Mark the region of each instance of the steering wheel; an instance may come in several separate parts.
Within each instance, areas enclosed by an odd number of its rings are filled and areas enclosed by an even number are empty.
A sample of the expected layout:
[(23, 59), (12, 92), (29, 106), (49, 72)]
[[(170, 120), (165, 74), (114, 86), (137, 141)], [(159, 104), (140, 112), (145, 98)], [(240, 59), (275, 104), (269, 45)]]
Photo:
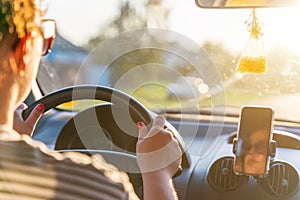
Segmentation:
[[(47, 95), (30, 105), (22, 114), (24, 119), (26, 119), (37, 104), (43, 103), (45, 112), (63, 103), (75, 100), (92, 99), (102, 100), (110, 103), (108, 103), (90, 108), (80, 112), (67, 123), (60, 132), (55, 147), (56, 150), (76, 149), (85, 149), (85, 143), (81, 141), (87, 133), (80, 133), (78, 134), (78, 130), (82, 127), (93, 127), (97, 126), (99, 131), (104, 130), (106, 135), (107, 134), (112, 132), (118, 135), (113, 135), (114, 142), (119, 147), (131, 153), (135, 153), (135, 145), (137, 140), (138, 134), (136, 126), (136, 121), (143, 121), (146, 125), (150, 125), (155, 115), (152, 113), (139, 102), (127, 94), (113, 88), (101, 86), (95, 86), (84, 85), (80, 86), (72, 86), (61, 89)], [(78, 135), (74, 142), (74, 134)], [(69, 143), (72, 139), (73, 143)], [(124, 147), (125, 144), (128, 147)]]
[(57, 106), (63, 103), (75, 100), (90, 99), (96, 99), (105, 101), (110, 102), (117, 105), (127, 105), (128, 108), (137, 113), (138, 113), (143, 120), (146, 124), (150, 124), (153, 118), (149, 111), (139, 102), (127, 94), (113, 88), (101, 86), (95, 86), (84, 85), (80, 86), (72, 86), (61, 89), (53, 92), (45, 96), (37, 101), (33, 103), (25, 110), (24, 110), (22, 114), (24, 119), (27, 119), (30, 113), (31, 113), (35, 106), (42, 103), (44, 106), (44, 112), (48, 111), (48, 110)]
[[(155, 115), (139, 102), (127, 94), (113, 88), (101, 86), (95, 86), (84, 85), (80, 86), (73, 86), (61, 89), (47, 95), (28, 106), (26, 110), (23, 111), (23, 118), (26, 119), (37, 104), (42, 103), (45, 107), (44, 112), (63, 103), (75, 100), (90, 99), (95, 99), (109, 102), (86, 109), (80, 112), (71, 119), (67, 123), (60, 132), (54, 149), (62, 151), (77, 151), (88, 154), (98, 153), (102, 154), (106, 161), (113, 164), (120, 169), (126, 172), (134, 171), (134, 173), (138, 173), (138, 168), (135, 159), (135, 146), (138, 134), (136, 123), (138, 121), (143, 121), (146, 125), (150, 126)], [(95, 127), (95, 123), (98, 128), (100, 124), (101, 129), (97, 128), (97, 130), (103, 131), (105, 135), (109, 135), (110, 140), (117, 146), (126, 151), (122, 152), (95, 150), (90, 150), (85, 148), (84, 136), (88, 134), (86, 130), (90, 129), (82, 129), (84, 133), (83, 134), (79, 131), (81, 127)], [(173, 126), (168, 123), (165, 125), (172, 130), (182, 149), (184, 145), (182, 138)], [(188, 159), (184, 153), (183, 164)], [(90, 137), (88, 141), (92, 141)]]

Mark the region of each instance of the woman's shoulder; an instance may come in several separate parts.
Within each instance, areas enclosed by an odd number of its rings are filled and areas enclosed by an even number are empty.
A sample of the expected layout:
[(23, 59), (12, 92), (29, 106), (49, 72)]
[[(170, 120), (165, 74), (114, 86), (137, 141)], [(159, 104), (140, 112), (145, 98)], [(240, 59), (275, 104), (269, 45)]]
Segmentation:
[[(7, 183), (12, 184), (8, 187), (12, 187), (14, 181), (19, 182), (18, 177), (28, 177), (21, 181), (26, 186), (34, 186), (33, 190), (37, 190), (42, 187), (46, 190), (43, 195), (54, 193), (62, 198), (65, 197), (59, 195), (71, 195), (67, 198), (80, 198), (98, 199), (94, 197), (103, 196), (105, 200), (113, 197), (119, 199), (138, 199), (134, 192), (133, 188), (126, 173), (119, 171), (116, 167), (109, 164), (104, 160), (100, 154), (95, 154), (92, 156), (76, 152), (61, 153), (49, 149), (44, 143), (34, 140), (29, 136), (25, 135), (21, 135), (12, 130), (7, 129), (6, 127), (0, 126), (0, 158), (1, 162), (0, 171), (2, 174), (6, 174)], [(10, 176), (11, 172), (19, 176)], [(20, 190), (22, 193), (27, 191)], [(44, 182), (39, 181), (44, 180)]]
[(16, 141), (21, 139), (21, 135), (12, 129), (5, 125), (1, 124), (0, 125), (0, 140), (5, 141)]

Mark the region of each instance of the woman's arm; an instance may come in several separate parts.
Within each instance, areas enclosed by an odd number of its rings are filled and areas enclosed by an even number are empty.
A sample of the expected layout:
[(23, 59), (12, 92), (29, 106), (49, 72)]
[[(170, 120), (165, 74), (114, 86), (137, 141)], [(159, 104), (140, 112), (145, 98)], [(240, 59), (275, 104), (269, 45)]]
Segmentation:
[(155, 200), (178, 199), (173, 185), (172, 177), (177, 171), (181, 163), (181, 159), (182, 153), (177, 141), (174, 137), (172, 132), (168, 129), (164, 129), (165, 119), (163, 116), (157, 116), (154, 120), (152, 126), (149, 131), (145, 124), (138, 122), (139, 132), (139, 138), (137, 144), (137, 158), (138, 164), (142, 173), (143, 182), (144, 190), (144, 200)]

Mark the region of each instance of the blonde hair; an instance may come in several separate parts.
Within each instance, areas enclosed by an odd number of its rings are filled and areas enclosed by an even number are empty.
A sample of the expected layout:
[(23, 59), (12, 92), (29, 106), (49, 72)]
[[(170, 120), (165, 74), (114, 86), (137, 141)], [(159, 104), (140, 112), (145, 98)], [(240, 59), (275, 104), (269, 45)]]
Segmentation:
[(35, 29), (39, 31), (41, 11), (40, 7), (39, 0), (0, 0), (0, 42), (6, 34), (16, 34), (20, 38), (24, 37), (28, 33), (35, 34)]

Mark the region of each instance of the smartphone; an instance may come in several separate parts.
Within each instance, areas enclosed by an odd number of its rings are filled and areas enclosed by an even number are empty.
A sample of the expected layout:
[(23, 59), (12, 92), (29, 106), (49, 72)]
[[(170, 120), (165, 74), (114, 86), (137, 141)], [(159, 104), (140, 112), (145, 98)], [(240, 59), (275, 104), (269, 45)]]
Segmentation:
[(237, 136), (237, 141), (235, 149), (234, 170), (237, 174), (250, 175), (262, 177), (267, 173), (269, 169), (270, 155), (269, 150), (273, 132), (274, 109), (272, 107), (258, 106), (243, 106), (241, 110)]

